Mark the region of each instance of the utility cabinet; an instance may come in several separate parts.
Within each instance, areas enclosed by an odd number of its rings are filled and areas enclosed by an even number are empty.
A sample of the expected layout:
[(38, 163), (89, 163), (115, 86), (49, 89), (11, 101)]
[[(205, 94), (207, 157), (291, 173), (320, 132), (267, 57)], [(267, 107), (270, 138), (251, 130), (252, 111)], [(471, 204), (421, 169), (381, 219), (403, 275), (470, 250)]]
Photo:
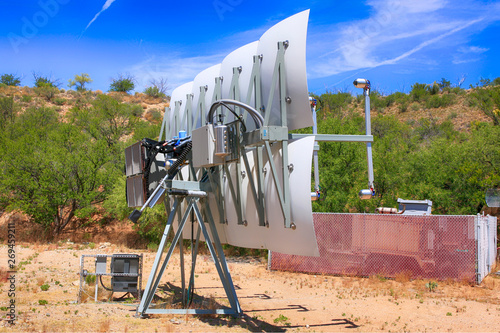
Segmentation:
[[(139, 255), (129, 255), (117, 254), (112, 256), (111, 260), (112, 286), (113, 292), (132, 292), (134, 293), (138, 291), (138, 282), (139, 262)], [(133, 276), (122, 276), (116, 274), (136, 274)]]

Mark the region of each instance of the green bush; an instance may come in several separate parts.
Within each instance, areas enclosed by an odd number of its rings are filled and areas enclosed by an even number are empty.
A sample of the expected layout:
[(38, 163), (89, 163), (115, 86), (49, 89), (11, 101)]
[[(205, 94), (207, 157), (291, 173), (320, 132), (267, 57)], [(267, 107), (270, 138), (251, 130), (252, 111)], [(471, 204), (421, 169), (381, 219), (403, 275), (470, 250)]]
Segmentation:
[(144, 110), (141, 105), (137, 104), (130, 104), (130, 110), (132, 115), (136, 117), (138, 117), (142, 116)]
[(352, 95), (349, 93), (340, 92), (336, 93), (326, 92), (319, 97), (319, 101), (320, 107), (325, 113), (331, 112), (336, 113), (340, 113), (342, 109), (347, 107), (351, 103), (353, 99)]
[[(159, 204), (151, 209), (145, 210), (141, 217), (141, 223), (134, 225), (137, 231), (140, 236), (149, 243), (159, 244), (165, 228), (165, 224), (168, 217), (164, 206)], [(172, 237), (172, 234), (169, 235)]]
[(0, 97), (0, 128), (3, 128), (8, 122), (12, 122), (14, 119), (16, 109), (16, 105), (13, 97)]
[(32, 101), (32, 96), (30, 95), (22, 95), (21, 100), (22, 102), (29, 103)]
[(408, 104), (410, 104), (406, 101), (402, 102), (399, 106), (399, 111), (402, 113), (407, 112), (408, 108)]
[(158, 109), (154, 108), (149, 110), (148, 111), (146, 114), (146, 119), (154, 123), (158, 123), (162, 121), (163, 118), (161, 113)]
[(469, 94), (468, 99), (469, 106), (476, 107), (483, 111), (485, 115), (489, 117), (493, 122), (494, 125), (500, 125), (500, 86), (492, 86), (494, 87), (482, 88), (476, 88)]
[(451, 86), (451, 82), (450, 81), (445, 79), (446, 78), (442, 78), (440, 82), (438, 84), (441, 89), (448, 88), (452, 87)]
[(144, 91), (145, 94), (151, 97), (156, 98), (164, 98), (166, 97), (165, 93), (161, 92), (159, 88), (155, 86), (151, 86), (153, 87), (147, 87)]
[(44, 98), (48, 101), (52, 101), (52, 100), (59, 92), (58, 88), (49, 84), (41, 84), (41, 85), (35, 88), (34, 88), (37, 95)]
[(454, 95), (448, 94), (443, 94), (441, 95), (432, 95), (426, 102), (426, 107), (429, 108), (436, 108), (445, 107), (454, 104), (455, 100)]
[(438, 85), (435, 81), (433, 84), (428, 86), (428, 90), (431, 95), (435, 95), (439, 93), (440, 92), (440, 88), (439, 83)]
[(76, 91), (86, 91), (86, 84), (93, 82), (93, 81), (87, 73), (82, 73), (79, 75), (75, 75), (74, 79), (72, 81), (70, 78), (68, 85), (70, 88), (74, 86), (76, 89)]
[(66, 104), (67, 100), (64, 98), (55, 98), (51, 101), (55, 104), (61, 106), (59, 105), (63, 105)]
[(419, 102), (424, 101), (428, 98), (429, 94), (428, 84), (415, 83), (411, 88), (410, 94), (411, 100)]
[(50, 286), (49, 285), (45, 283), (46, 284), (41, 285), (40, 288), (42, 291), (46, 291), (49, 290)]
[(383, 113), (383, 109), (388, 106), (387, 98), (382, 96), (378, 91), (374, 90), (373, 89), (370, 93), (370, 104), (371, 108), (375, 110), (382, 111)]
[(124, 76), (120, 75), (119, 78), (115, 79), (112, 80), (109, 91), (118, 92), (125, 92), (127, 93), (135, 89), (135, 78), (131, 76)]
[(58, 88), (60, 85), (59, 80), (50, 78), (51, 77), (42, 76), (36, 73), (33, 73), (34, 81), (34, 86), (37, 88), (49, 88), (47, 87), (54, 88)]
[(95, 284), (96, 278), (96, 276), (94, 275), (86, 275), (85, 278), (85, 283), (88, 285)]
[(122, 220), (126, 218), (131, 212), (131, 210), (128, 206), (126, 198), (126, 177), (123, 175), (119, 175), (113, 182), (113, 187), (105, 201), (103, 202), (103, 206), (106, 211), (111, 217)]
[(19, 86), (21, 81), (19, 77), (17, 77), (12, 74), (3, 74), (0, 78), (0, 83), (2, 83), (8, 86)]

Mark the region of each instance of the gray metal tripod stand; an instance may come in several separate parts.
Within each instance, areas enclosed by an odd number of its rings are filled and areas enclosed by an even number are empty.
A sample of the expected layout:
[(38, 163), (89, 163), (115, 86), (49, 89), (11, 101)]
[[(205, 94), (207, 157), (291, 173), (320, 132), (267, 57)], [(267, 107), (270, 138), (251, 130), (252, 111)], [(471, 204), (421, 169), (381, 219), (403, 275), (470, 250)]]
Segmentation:
[[(207, 194), (203, 191), (204, 195), (175, 197), (174, 204), (170, 212), (167, 224), (164, 231), (143, 296), (137, 310), (137, 315), (143, 317), (149, 314), (221, 314), (240, 315), (242, 311), (239, 304), (233, 283), (228, 269), (226, 260), (213, 218), (209, 208)], [(200, 233), (202, 232), (230, 304), (230, 308), (218, 309), (213, 310), (207, 309), (188, 309), (184, 293), (185, 289), (184, 270), (184, 262), (181, 248), (181, 256), (180, 260), (183, 295), (183, 305), (187, 308), (183, 309), (163, 309), (150, 307), (154, 296), (167, 265), (177, 244), (182, 237), (182, 233), (191, 212), (194, 212), (199, 225), (190, 276), (191, 282), (194, 282), (194, 273)], [(166, 246), (168, 236), (171, 229), (176, 214), (180, 212), (180, 203), (184, 198), (188, 203), (173, 240), (162, 263), (163, 252)], [(199, 200), (204, 206), (208, 224), (210, 228), (210, 235), (197, 205)]]

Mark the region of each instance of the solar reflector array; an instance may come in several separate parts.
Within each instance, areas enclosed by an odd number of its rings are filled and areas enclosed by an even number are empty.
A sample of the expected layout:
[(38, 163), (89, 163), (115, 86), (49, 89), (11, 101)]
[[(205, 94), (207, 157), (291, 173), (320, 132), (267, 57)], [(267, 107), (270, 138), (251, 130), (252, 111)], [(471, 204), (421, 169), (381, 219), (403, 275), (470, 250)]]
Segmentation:
[[(211, 178), (220, 179), (219, 189), (209, 194), (210, 209), (217, 227), (221, 242), (242, 247), (268, 249), (282, 253), (314, 256), (318, 254), (312, 219), (311, 196), (311, 164), (314, 142), (314, 137), (291, 141), (286, 138), (277, 139), (279, 144), (267, 143), (242, 149), (242, 154), (236, 162), (214, 168), (210, 172)], [(193, 81), (180, 86), (172, 92), (170, 107), (164, 118), (165, 139), (172, 139), (181, 129), (191, 135), (192, 131), (207, 124), (207, 114), (213, 102), (223, 99), (230, 99), (242, 102), (256, 109), (265, 120), (266, 132), (285, 128), (286, 134), (291, 130), (313, 126), (308, 94), (305, 63), (307, 26), (309, 9), (284, 20), (267, 30), (259, 40), (240, 47), (225, 57), (222, 63), (208, 68), (198, 74)], [(259, 126), (242, 108), (234, 107), (234, 111), (244, 122), (246, 132), (254, 131)], [(236, 121), (236, 116), (224, 108), (218, 107), (216, 120), (228, 124)], [(184, 180), (202, 177), (204, 169), (195, 170), (196, 176), (190, 175), (185, 167), (181, 173)], [(185, 228), (185, 238), (191, 235), (191, 228)], [(237, 195), (231, 194), (237, 184), (240, 188)], [(287, 223), (293, 227), (284, 227)]]

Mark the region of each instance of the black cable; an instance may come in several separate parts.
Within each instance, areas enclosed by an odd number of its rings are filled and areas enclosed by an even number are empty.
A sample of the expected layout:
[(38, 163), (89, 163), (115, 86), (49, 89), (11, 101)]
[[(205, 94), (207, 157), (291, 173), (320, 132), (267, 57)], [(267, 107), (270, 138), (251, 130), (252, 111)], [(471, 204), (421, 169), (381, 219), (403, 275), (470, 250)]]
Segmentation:
[(241, 116), (239, 115), (232, 109), (227, 105), (225, 103), (221, 102), (220, 105), (224, 106), (225, 108), (229, 110), (242, 125), (243, 131), (246, 132), (246, 126)]
[[(252, 117), (257, 127), (260, 128), (264, 123), (264, 119), (260, 113), (255, 109), (249, 105), (236, 100), (228, 99), (223, 99), (217, 101), (212, 104), (207, 115), (206, 119), (208, 123), (212, 123), (212, 119), (214, 115), (216, 109), (222, 105), (223, 106), (228, 107), (224, 104), (229, 104), (238, 107), (242, 108), (248, 112)], [(240, 119), (239, 117), (238, 115), (238, 119)]]
[(173, 179), (177, 173), (179, 168), (185, 161), (189, 152), (191, 151), (192, 147), (192, 141), (186, 141), (180, 145), (175, 148), (176, 150), (179, 148), (183, 148), (183, 150), (167, 172), (168, 175), (168, 179)]
[(112, 287), (111, 289), (106, 287), (103, 283), (102, 280), (102, 275), (100, 275), (99, 278), (99, 280), (102, 286), (105, 290), (113, 292), (113, 291)]

